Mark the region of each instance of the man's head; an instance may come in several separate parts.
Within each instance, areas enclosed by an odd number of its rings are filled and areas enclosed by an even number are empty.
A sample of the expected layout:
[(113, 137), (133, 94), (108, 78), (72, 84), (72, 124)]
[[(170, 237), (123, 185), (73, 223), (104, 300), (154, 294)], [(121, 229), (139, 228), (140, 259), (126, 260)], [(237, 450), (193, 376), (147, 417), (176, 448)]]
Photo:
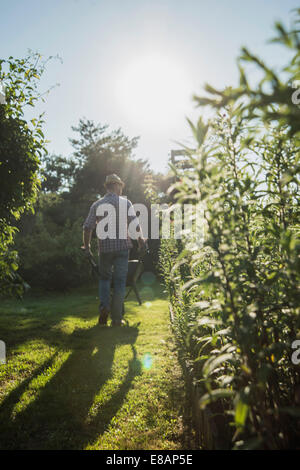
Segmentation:
[(120, 179), (120, 177), (115, 174), (111, 174), (106, 177), (105, 183), (104, 185), (107, 191), (115, 193), (121, 196), (123, 188), (125, 186), (124, 182)]

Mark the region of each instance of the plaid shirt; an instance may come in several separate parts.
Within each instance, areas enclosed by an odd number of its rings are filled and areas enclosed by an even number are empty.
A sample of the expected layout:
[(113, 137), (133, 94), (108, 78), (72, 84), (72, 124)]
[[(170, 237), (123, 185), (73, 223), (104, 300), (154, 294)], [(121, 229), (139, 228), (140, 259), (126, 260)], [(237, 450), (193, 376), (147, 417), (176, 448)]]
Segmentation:
[[(107, 193), (105, 196), (93, 203), (91, 207), (88, 215), (83, 225), (83, 229), (94, 230), (98, 222), (104, 218), (104, 216), (100, 217), (97, 214), (98, 207), (102, 204), (109, 204), (115, 207), (116, 214), (116, 218), (115, 222), (116, 226), (116, 238), (98, 238), (98, 246), (100, 252), (110, 252), (119, 251), (133, 248), (132, 242), (128, 234), (128, 224), (137, 217), (132, 204), (129, 200), (114, 193)], [(119, 209), (122, 204), (124, 209), (126, 204), (126, 211), (127, 221), (126, 230), (127, 238), (119, 238)], [(137, 224), (137, 230), (140, 230), (140, 226)]]

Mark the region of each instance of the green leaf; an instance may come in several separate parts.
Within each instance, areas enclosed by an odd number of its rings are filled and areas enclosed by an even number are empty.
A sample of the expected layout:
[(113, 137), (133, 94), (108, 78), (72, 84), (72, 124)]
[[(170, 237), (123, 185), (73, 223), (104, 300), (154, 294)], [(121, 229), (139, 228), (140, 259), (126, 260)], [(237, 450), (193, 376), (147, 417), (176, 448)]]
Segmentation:
[(245, 425), (248, 414), (249, 409), (249, 405), (245, 403), (245, 402), (240, 399), (239, 400), (236, 406), (235, 413), (235, 423), (237, 427), (244, 427)]
[(233, 354), (229, 353), (225, 353), (227, 354), (222, 354), (218, 356), (215, 358), (211, 358), (204, 364), (203, 371), (203, 375), (206, 377), (210, 375), (218, 366), (224, 362), (228, 361), (233, 359)]
[(212, 391), (202, 396), (199, 401), (199, 405), (201, 409), (205, 408), (208, 404), (222, 398), (229, 398), (233, 396), (234, 394), (233, 390), (220, 388)]

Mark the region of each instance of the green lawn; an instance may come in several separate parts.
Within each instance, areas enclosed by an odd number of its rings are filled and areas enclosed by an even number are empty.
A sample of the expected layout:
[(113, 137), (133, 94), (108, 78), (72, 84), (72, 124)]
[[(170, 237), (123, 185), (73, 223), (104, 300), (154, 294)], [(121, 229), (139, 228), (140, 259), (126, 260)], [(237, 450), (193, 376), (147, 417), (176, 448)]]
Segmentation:
[(159, 286), (145, 287), (141, 286), (142, 306), (138, 305), (133, 295), (126, 302), (125, 327), (97, 326), (98, 310), (97, 287), (65, 294), (27, 297), (23, 301), (13, 300), (2, 301), (0, 308), (0, 338), (7, 344), (7, 364), (0, 366), (0, 449), (109, 449), (114, 450), (129, 449), (182, 449), (182, 411), (183, 395), (182, 382), (169, 326), (168, 302)]

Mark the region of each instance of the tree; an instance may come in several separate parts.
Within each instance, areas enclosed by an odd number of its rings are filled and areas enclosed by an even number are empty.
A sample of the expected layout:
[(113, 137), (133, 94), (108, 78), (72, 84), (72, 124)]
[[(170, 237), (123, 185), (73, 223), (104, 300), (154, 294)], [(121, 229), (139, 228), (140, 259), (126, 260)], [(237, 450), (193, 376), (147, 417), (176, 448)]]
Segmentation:
[(75, 171), (77, 167), (76, 160), (72, 158), (67, 158), (61, 155), (53, 155), (45, 154), (41, 161), (41, 179), (42, 177), (41, 187), (42, 191), (47, 192), (61, 192), (70, 188), (74, 182)]
[(32, 210), (39, 186), (38, 172), (39, 166), (39, 159), (44, 152), (46, 152), (44, 135), (42, 131), (42, 116), (27, 122), (24, 118), (24, 111), (27, 106), (34, 106), (40, 96), (37, 90), (37, 83), (45, 69), (45, 62), (41, 64), (41, 56), (36, 53), (30, 53), (26, 59), (15, 59), (11, 57), (7, 60), (0, 60), (0, 80), (5, 90), (5, 100), (1, 100), (0, 109), (0, 178), (1, 182), (0, 193), (0, 294), (8, 294), (16, 290), (20, 292), (22, 285), (19, 277), (16, 273), (17, 267), (17, 253), (11, 247), (16, 231), (16, 222), (25, 211)]
[[(133, 151), (136, 147), (138, 142), (138, 136), (131, 139), (124, 135), (121, 129), (109, 131), (108, 125), (96, 125), (92, 121), (81, 119), (78, 126), (71, 128), (78, 134), (78, 138), (69, 139), (74, 148), (74, 158), (76, 158), (77, 165), (74, 178), (74, 183), (71, 189), (72, 197), (78, 198), (85, 195), (85, 199), (89, 194), (93, 198), (99, 194), (103, 194), (105, 179), (107, 174), (116, 173), (126, 182), (126, 195), (134, 200), (141, 202), (145, 199), (142, 186), (148, 167), (147, 161), (134, 159), (133, 155)], [(136, 185), (136, 181), (140, 181), (141, 185)]]

